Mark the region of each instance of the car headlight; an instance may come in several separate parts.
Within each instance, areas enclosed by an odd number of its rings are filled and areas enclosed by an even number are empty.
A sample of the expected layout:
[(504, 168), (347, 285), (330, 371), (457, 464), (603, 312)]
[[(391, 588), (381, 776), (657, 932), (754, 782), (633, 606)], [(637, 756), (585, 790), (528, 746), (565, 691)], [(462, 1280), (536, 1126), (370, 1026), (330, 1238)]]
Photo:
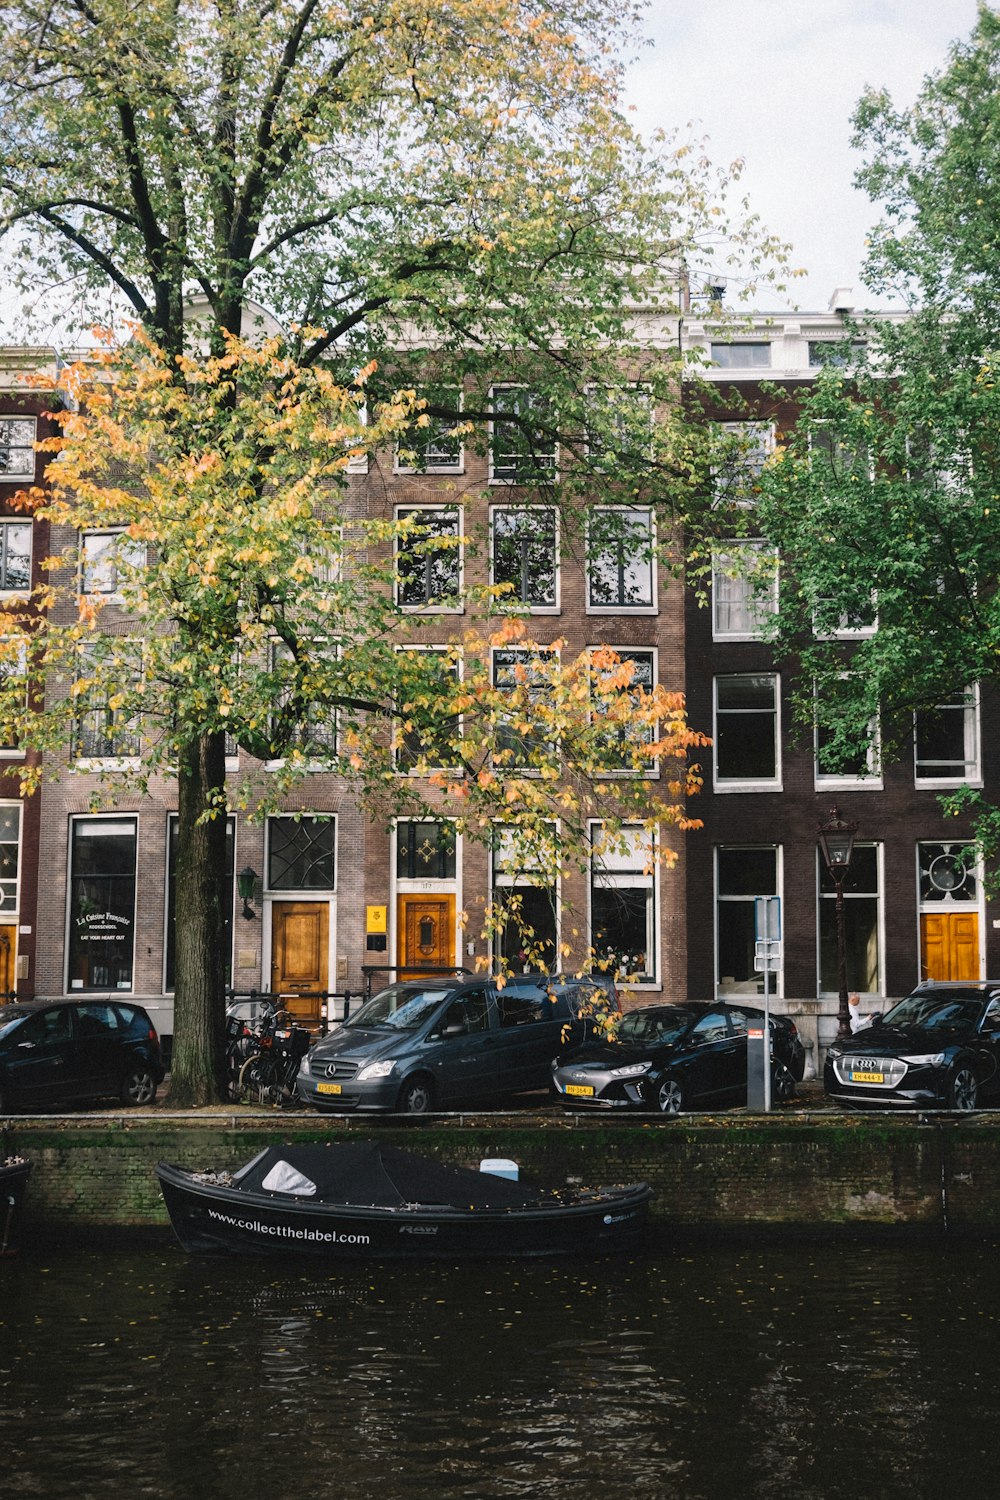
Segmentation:
[(378, 1061), (370, 1063), (359, 1070), (357, 1077), (358, 1081), (389, 1077), (396, 1063), (391, 1058)]
[(610, 1070), (610, 1077), (619, 1078), (635, 1077), (650, 1071), (652, 1064), (647, 1061), (628, 1065), (624, 1065)]
[(310, 1074), (309, 1058), (307, 1053), (301, 1059), (298, 1073), (307, 1075)]
[(940, 1067), (944, 1063), (945, 1057), (944, 1052), (910, 1055), (902, 1055), (900, 1060), (911, 1066), (919, 1066)]

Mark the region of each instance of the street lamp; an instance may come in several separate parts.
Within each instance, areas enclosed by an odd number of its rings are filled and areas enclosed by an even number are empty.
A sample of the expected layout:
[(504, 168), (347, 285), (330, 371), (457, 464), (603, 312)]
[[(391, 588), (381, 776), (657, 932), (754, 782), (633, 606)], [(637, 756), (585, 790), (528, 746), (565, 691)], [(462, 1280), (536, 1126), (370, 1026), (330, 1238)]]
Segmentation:
[(242, 915), (244, 919), (251, 920), (256, 916), (250, 904), (254, 899), (255, 888), (258, 877), (252, 866), (246, 865), (236, 876), (238, 894), (243, 903)]
[(819, 840), (826, 866), (835, 886), (835, 907), (838, 986), (838, 1039), (850, 1035), (850, 1017), (848, 995), (843, 885), (849, 871), (858, 824), (841, 818), (835, 804), (827, 821), (819, 825)]

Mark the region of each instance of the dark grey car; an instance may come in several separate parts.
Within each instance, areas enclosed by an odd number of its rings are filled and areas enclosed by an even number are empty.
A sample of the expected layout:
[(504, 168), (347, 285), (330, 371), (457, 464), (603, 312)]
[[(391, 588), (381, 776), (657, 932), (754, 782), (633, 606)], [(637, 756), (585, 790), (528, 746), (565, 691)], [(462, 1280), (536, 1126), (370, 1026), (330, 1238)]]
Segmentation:
[(500, 987), (492, 980), (416, 980), (393, 984), (368, 1001), (359, 1012), (312, 1048), (302, 1063), (296, 1086), (302, 1101), (321, 1109), (344, 1111), (393, 1111), (419, 1113), (451, 1104), (493, 1101), (519, 1092), (548, 1089), (551, 1062), (564, 1045), (578, 1045), (591, 1026), (591, 1019), (619, 1006), (612, 981), (600, 977), (575, 979), (545, 976), (519, 976)]

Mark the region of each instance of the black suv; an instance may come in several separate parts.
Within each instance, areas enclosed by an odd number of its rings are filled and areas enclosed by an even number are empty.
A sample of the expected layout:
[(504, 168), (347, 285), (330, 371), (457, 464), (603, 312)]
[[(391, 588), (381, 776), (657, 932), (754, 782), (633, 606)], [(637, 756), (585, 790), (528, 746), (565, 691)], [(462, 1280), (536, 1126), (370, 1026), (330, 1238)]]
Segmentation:
[(142, 1105), (152, 1103), (165, 1073), (158, 1037), (148, 1013), (139, 1006), (115, 1000), (94, 1000), (20, 1003), (0, 1008), (0, 1114), (22, 1106), (47, 1107), (113, 1096), (125, 1104)]
[(973, 1110), (980, 1101), (1000, 1097), (1000, 982), (941, 982), (927, 981), (852, 1036), (835, 1041), (827, 1051), (824, 1078), (826, 1094), (840, 1102), (883, 1109), (900, 1106)]
[(578, 1044), (600, 1016), (620, 1007), (615, 987), (609, 978), (534, 975), (513, 977), (504, 984), (485, 978), (459, 980), (449, 977), (401, 982), (388, 986), (318, 1044), (304, 1057), (296, 1084), (302, 1101), (326, 1110), (422, 1112), (453, 1103), (493, 1101), (516, 1092), (548, 1089), (551, 1061), (565, 1044)]

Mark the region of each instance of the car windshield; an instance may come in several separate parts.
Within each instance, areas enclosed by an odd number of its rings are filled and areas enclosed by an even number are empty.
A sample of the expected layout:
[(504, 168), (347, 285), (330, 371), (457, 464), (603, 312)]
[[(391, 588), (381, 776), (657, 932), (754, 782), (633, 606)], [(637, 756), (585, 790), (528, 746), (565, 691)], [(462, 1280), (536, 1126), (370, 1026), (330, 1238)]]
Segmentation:
[(927, 1031), (947, 1033), (964, 1030), (977, 1023), (982, 1012), (982, 999), (970, 996), (944, 996), (927, 993), (908, 996), (882, 1016), (882, 1025), (897, 1027), (919, 1027)]
[(0, 1038), (5, 1037), (18, 1022), (24, 1019), (26, 1012), (9, 1011), (0, 1011)]
[(451, 992), (451, 988), (439, 986), (416, 989), (406, 984), (396, 984), (388, 987), (373, 997), (344, 1024), (349, 1027), (368, 1028), (389, 1028), (401, 1031), (411, 1031), (420, 1027)]
[(698, 1013), (685, 1007), (680, 1006), (654, 1010), (630, 1012), (624, 1015), (617, 1029), (618, 1042), (628, 1045), (652, 1042), (671, 1042), (680, 1037), (696, 1018)]

